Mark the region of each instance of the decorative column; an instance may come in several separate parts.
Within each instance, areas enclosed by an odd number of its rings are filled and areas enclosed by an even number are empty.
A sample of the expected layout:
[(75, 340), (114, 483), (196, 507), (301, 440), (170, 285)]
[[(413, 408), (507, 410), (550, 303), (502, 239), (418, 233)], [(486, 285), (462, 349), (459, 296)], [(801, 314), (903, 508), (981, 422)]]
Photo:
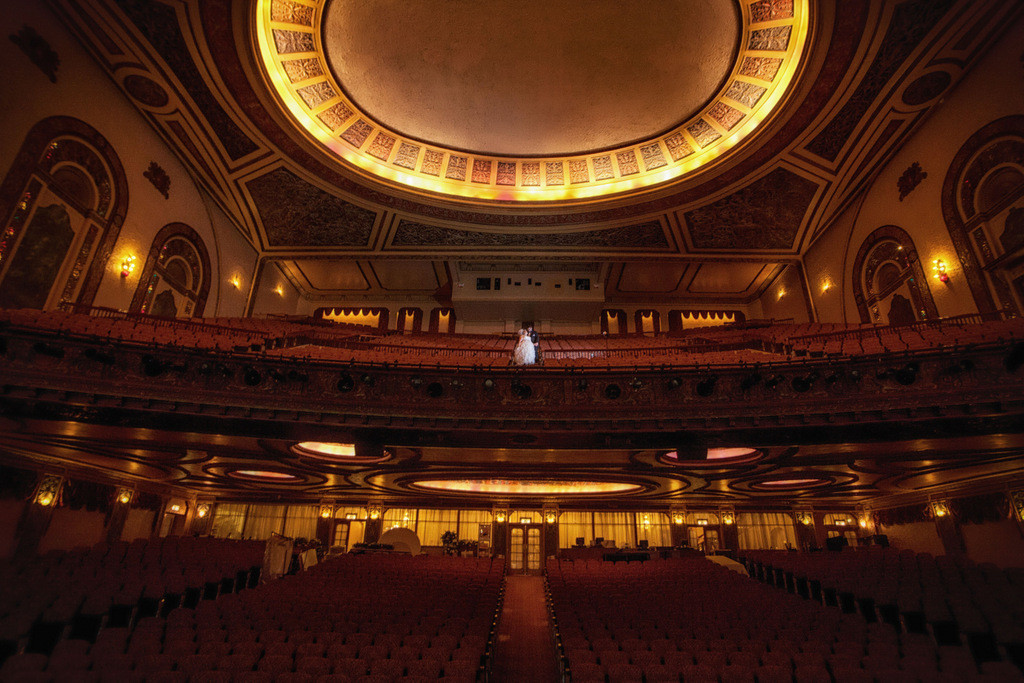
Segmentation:
[(808, 509), (797, 509), (794, 511), (795, 531), (797, 546), (800, 550), (807, 550), (812, 547), (819, 547), (815, 531), (815, 518), (813, 512)]
[(106, 539), (107, 543), (115, 543), (121, 540), (124, 526), (134, 498), (134, 491), (130, 488), (121, 488), (116, 492), (114, 503), (111, 509), (107, 526), (107, 534)]
[(370, 504), (367, 506), (368, 514), (364, 532), (364, 543), (376, 543), (380, 538), (383, 532), (383, 507), (378, 504)]
[(333, 527), (335, 522), (333, 502), (325, 502), (321, 503), (317, 521), (315, 538), (320, 541), (322, 548), (326, 549), (330, 547), (332, 540)]
[(544, 533), (543, 534), (543, 559), (553, 555), (557, 556), (559, 549), (559, 512), (556, 506), (546, 506), (543, 510)]
[(213, 501), (207, 500), (200, 501), (198, 499), (194, 504), (194, 511), (189, 529), (192, 535), (207, 536), (212, 532), (212, 521)]
[(966, 554), (966, 549), (960, 526), (952, 514), (946, 501), (932, 501), (928, 507), (935, 523), (937, 532), (946, 554), (952, 556), (962, 556)]
[(670, 513), (671, 522), (670, 531), (671, 543), (673, 547), (680, 547), (687, 546), (689, 542), (688, 528), (686, 524), (686, 514), (684, 508), (671, 508)]
[(735, 512), (732, 508), (723, 508), (720, 513), (720, 535), (722, 548), (734, 551), (738, 551), (738, 531)]
[(493, 522), (492, 529), (492, 557), (507, 556), (508, 552), (508, 508), (493, 508), (492, 515)]
[(63, 477), (56, 475), (43, 475), (37, 485), (30, 502), (26, 507), (19, 522), (16, 532), (15, 557), (27, 557), (35, 554), (41, 540), (50, 525), (55, 507), (59, 504), (63, 485)]

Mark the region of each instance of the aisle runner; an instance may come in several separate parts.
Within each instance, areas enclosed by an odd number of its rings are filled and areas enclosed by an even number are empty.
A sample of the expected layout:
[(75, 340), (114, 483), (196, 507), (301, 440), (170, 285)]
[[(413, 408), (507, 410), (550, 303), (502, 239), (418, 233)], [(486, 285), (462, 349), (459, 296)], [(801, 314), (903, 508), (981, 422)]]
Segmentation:
[(538, 576), (507, 576), (503, 608), (498, 629), (492, 673), (492, 680), (513, 683), (558, 683), (558, 670), (545, 601), (543, 578)]

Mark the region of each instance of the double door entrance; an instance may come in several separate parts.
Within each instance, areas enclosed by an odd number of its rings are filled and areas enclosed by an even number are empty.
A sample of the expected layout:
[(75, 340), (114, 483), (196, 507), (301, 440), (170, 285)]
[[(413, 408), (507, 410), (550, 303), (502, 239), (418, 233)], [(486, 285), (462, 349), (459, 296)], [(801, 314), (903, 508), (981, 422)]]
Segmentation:
[(539, 575), (542, 570), (543, 549), (541, 524), (522, 523), (509, 525), (509, 559), (508, 574), (532, 574)]

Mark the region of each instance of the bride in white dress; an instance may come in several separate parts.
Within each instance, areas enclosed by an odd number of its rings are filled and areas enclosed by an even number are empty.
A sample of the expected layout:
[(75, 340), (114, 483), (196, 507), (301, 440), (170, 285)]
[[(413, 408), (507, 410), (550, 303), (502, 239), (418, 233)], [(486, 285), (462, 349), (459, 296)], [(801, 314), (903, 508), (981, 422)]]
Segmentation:
[(535, 348), (530, 337), (525, 329), (519, 330), (519, 338), (513, 353), (512, 360), (515, 365), (527, 365), (536, 363), (536, 353)]

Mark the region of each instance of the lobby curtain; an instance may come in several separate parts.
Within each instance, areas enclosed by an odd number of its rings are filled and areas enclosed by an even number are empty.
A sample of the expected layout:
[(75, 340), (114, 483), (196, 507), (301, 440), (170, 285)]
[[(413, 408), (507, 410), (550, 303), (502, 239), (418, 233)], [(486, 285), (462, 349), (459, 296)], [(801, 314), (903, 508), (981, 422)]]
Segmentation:
[(307, 540), (316, 536), (316, 530), (319, 507), (315, 505), (292, 505), (287, 507), (287, 516), (284, 525), (284, 535), (294, 539), (303, 538)]
[(796, 547), (796, 536), (792, 516), (786, 513), (742, 513), (737, 515), (737, 525), (739, 549), (785, 549), (787, 542), (790, 547)]
[(614, 541), (617, 548), (636, 546), (636, 532), (633, 512), (595, 512), (594, 517), (594, 538), (603, 538), (605, 542)]
[(243, 539), (264, 540), (270, 538), (273, 533), (282, 533), (286, 508), (284, 505), (250, 505), (243, 533)]
[[(441, 537), (444, 532), (449, 531), (457, 532), (458, 525), (457, 520), (458, 510), (421, 509), (417, 512), (419, 521), (417, 532), (422, 546), (442, 546)], [(470, 540), (476, 540), (474, 536)]]
[(211, 526), (211, 536), (221, 538), (241, 539), (243, 531), (248, 504), (236, 504), (218, 503), (214, 508)]
[(590, 512), (562, 512), (559, 518), (559, 548), (567, 548), (575, 546), (576, 538), (583, 538), (585, 544), (589, 544), (593, 537), (592, 519), (594, 514)]

